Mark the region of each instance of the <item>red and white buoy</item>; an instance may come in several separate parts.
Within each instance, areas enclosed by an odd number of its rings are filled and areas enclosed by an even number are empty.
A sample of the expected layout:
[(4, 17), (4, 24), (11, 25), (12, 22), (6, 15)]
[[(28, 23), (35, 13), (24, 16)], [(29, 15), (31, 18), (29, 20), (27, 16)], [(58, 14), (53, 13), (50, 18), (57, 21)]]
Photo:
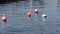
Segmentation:
[(34, 10), (35, 15), (38, 15), (39, 10), (37, 9)]
[(31, 14), (32, 13), (28, 12), (27, 15), (30, 19), (31, 18)]
[(6, 24), (7, 20), (6, 16), (4, 15), (6, 14), (3, 14), (2, 21), (3, 24)]

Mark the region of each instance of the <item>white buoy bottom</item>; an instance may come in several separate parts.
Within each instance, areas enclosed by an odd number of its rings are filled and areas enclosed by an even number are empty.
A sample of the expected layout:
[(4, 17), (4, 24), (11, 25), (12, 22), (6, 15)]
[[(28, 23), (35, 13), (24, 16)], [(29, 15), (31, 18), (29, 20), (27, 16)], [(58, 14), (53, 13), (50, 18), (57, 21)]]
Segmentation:
[(42, 21), (45, 21), (47, 17), (46, 14), (42, 14)]

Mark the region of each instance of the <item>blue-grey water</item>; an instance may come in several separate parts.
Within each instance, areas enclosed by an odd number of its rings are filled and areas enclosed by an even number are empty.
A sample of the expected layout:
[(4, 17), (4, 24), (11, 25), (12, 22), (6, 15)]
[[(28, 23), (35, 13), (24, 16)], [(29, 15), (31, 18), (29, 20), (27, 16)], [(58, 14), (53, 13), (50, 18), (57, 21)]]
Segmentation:
[[(47, 0), (43, 2), (37, 1), (33, 1), (32, 4), (32, 11), (30, 11), (31, 7), (30, 9), (30, 2), (28, 1), (20, 1), (7, 4), (0, 4), (0, 34), (60, 34), (60, 17), (59, 19), (60, 15), (59, 10), (60, 9), (58, 5), (60, 4), (57, 4), (57, 0)], [(1, 22), (2, 14), (6, 14), (7, 19), (7, 23), (3, 28), (2, 20)], [(46, 20), (45, 21), (41, 21), (41, 16), (44, 12), (47, 16)], [(32, 16), (30, 20), (27, 18), (27, 12), (29, 12), (29, 10), (32, 14)], [(34, 13), (34, 11), (36, 8), (39, 9), (39, 13), (37, 17)]]

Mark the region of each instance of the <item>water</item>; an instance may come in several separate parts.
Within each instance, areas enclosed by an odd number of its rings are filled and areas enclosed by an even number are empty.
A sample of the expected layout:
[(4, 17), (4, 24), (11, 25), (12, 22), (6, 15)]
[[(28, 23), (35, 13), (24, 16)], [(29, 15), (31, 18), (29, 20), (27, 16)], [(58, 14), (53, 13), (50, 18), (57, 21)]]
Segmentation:
[[(32, 12), (31, 10), (32, 16), (30, 20), (27, 19), (27, 12), (30, 11), (30, 5), (29, 1), (24, 1), (26, 2), (22, 1), (16, 2), (8, 4), (0, 4), (0, 34), (60, 34), (60, 22), (59, 24), (60, 21), (59, 16), (59, 12), (57, 6), (56, 8), (57, 4), (56, 0), (51, 1), (53, 0), (49, 0), (45, 3), (47, 4), (42, 3), (38, 1), (31, 1), (33, 2), (32, 5)], [(2, 28), (2, 24), (1, 20), (2, 14), (6, 14), (7, 20), (8, 20), (6, 25), (3, 27)], [(47, 16), (47, 19), (45, 21), (41, 21), (41, 14), (43, 14), (44, 12)], [(37, 9), (35, 8), (39, 9), (39, 14), (37, 17), (34, 13), (34, 9)], [(57, 11), (58, 11), (58, 12), (57, 13)]]

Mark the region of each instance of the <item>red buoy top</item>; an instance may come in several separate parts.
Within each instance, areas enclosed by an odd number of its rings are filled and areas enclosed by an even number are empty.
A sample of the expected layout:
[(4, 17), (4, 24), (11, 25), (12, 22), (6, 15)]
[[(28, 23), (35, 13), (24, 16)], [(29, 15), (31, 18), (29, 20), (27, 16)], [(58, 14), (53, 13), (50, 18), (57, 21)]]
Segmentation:
[(27, 14), (28, 17), (31, 17), (31, 13), (29, 11)]
[(36, 9), (35, 10), (35, 14), (38, 15), (38, 11), (40, 10)]
[(7, 20), (7, 18), (3, 15), (2, 19), (2, 23), (6, 24)]

